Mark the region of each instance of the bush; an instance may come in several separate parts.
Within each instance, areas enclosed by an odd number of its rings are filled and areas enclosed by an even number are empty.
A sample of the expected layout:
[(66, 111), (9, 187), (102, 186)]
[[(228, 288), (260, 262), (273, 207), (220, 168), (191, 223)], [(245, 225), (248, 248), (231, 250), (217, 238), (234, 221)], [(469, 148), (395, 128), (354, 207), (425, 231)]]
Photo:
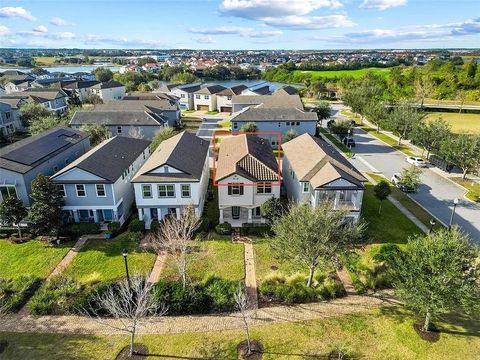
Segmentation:
[(41, 280), (33, 276), (20, 276), (22, 277), (11, 279), (0, 279), (0, 299), (2, 299), (8, 307), (8, 311), (15, 312), (20, 310), (29, 298), (37, 289), (41, 285)]
[(145, 222), (141, 220), (137, 219), (133, 219), (129, 224), (128, 226), (128, 230), (131, 232), (140, 232), (144, 233), (145, 231)]
[(120, 233), (120, 230), (121, 226), (119, 222), (112, 222), (107, 225), (108, 230), (112, 233), (112, 236), (115, 236)]
[(96, 223), (83, 222), (81, 223), (76, 223), (68, 224), (62, 227), (61, 232), (60, 230), (61, 235), (65, 236), (78, 237), (87, 234), (96, 234), (100, 233), (100, 225)]
[(210, 276), (204, 281), (205, 291), (208, 297), (211, 302), (211, 311), (216, 312), (220, 312), (231, 311), (235, 308), (235, 304), (234, 295), (238, 287), (238, 281), (228, 280), (224, 279), (217, 276)]
[(270, 226), (266, 225), (256, 225), (248, 223), (243, 223), (239, 233), (243, 236), (251, 235), (254, 236), (260, 236), (265, 237), (263, 236), (271, 235), (272, 232)]
[(202, 233), (208, 233), (212, 227), (212, 223), (210, 219), (206, 216), (203, 216), (201, 219), (200, 225), (197, 231), (197, 232)]
[(230, 235), (232, 232), (232, 227), (230, 223), (226, 222), (221, 224), (216, 225), (215, 230), (217, 234), (222, 235)]
[(168, 281), (159, 281), (152, 287), (152, 296), (155, 301), (164, 304), (168, 307), (168, 315), (198, 314), (201, 313), (209, 312), (210, 308), (210, 302), (202, 287), (198, 284), (189, 284), (184, 288), (182, 282)]
[(401, 251), (397, 244), (388, 243), (387, 244), (383, 244), (378, 251), (373, 257), (374, 260), (378, 262), (384, 262), (388, 264), (391, 264), (393, 260), (396, 256), (398, 256)]
[(153, 233), (157, 233), (159, 231), (160, 227), (160, 223), (158, 219), (153, 219), (151, 222), (150, 227), (150, 231)]

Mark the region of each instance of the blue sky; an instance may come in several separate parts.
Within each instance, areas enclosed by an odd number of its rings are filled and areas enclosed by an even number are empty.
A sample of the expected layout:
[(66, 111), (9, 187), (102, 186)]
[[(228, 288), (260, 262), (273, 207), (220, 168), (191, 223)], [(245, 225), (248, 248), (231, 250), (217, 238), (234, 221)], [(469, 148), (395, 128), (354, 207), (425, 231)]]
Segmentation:
[(0, 47), (135, 48), (250, 49), (333, 49), (356, 48), (415, 48), (480, 47), (480, 0), (194, 0), (35, 0), (25, 1), (1, 0), (0, 5)]

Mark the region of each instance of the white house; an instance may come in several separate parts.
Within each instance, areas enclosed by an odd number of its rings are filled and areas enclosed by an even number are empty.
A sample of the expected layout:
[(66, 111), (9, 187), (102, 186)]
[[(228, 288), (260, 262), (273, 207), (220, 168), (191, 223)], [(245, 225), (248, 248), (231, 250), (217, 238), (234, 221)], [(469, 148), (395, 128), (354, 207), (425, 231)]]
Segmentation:
[(237, 112), (247, 107), (254, 105), (262, 105), (266, 107), (279, 108), (290, 108), (288, 107), (303, 109), (303, 104), (299, 95), (297, 94), (289, 94), (283, 90), (279, 90), (270, 95), (232, 95), (232, 109), (233, 113)]
[(105, 102), (113, 100), (118, 100), (122, 99), (125, 95), (125, 86), (118, 82), (114, 80), (107, 81), (109, 82), (98, 83), (94, 85), (89, 88), (91, 94), (94, 94), (98, 96)]
[(195, 211), (198, 216), (202, 215), (209, 178), (209, 159), (208, 154), (209, 142), (187, 132), (182, 132), (162, 142), (145, 164), (139, 169), (132, 180), (135, 191), (135, 196), (139, 219), (144, 220), (148, 229), (153, 219), (162, 219), (166, 216), (179, 216), (183, 208), (190, 205), (194, 207)]
[(216, 94), (217, 102), (217, 111), (222, 112), (232, 112), (233, 108), (232, 103), (233, 96), (241, 94), (243, 90), (247, 89), (247, 86), (242, 84), (228, 88), (226, 88)]
[(219, 156), (214, 174), (214, 183), (218, 188), (218, 198), (220, 215), (219, 219), (220, 223), (228, 222), (235, 227), (239, 227), (244, 223), (262, 223), (266, 221), (261, 215), (261, 205), (270, 198), (280, 196), (280, 183), (279, 166), (270, 146), (266, 140), (255, 135), (242, 134), (224, 138), (220, 144)]
[(179, 98), (179, 103), (182, 110), (195, 110), (194, 103), (194, 93), (201, 88), (201, 83), (193, 83), (191, 84), (186, 84), (177, 86), (171, 89), (172, 90), (166, 93), (173, 95)]
[(226, 88), (220, 85), (211, 85), (202, 88), (194, 92), (194, 109), (198, 111), (217, 111), (217, 96), (216, 94), (226, 89)]
[(355, 221), (359, 220), (363, 197), (365, 177), (332, 146), (322, 139), (316, 138), (307, 133), (281, 145), (284, 153), (282, 168), (283, 179), (289, 199), (299, 203), (310, 204), (315, 207), (322, 200), (330, 200), (334, 210), (346, 208), (349, 212), (347, 218)]

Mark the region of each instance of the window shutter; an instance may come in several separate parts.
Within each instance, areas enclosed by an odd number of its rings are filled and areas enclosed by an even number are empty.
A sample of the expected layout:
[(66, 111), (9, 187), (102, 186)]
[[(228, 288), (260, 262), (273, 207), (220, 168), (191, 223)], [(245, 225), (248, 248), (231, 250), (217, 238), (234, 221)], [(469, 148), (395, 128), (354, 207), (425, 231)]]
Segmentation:
[(228, 186), (228, 195), (232, 195), (232, 188), (230, 184)]
[(244, 186), (242, 185), (239, 186), (240, 190), (239, 192), (241, 196), (242, 195), (244, 194)]

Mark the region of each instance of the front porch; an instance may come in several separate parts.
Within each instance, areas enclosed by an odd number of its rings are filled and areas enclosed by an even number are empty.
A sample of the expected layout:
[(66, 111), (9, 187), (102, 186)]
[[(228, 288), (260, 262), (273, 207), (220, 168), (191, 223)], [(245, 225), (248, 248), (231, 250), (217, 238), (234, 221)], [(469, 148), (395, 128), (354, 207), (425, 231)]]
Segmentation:
[(241, 227), (245, 223), (250, 223), (263, 224), (267, 222), (261, 215), (260, 211), (260, 207), (253, 207), (253, 208), (234, 206), (230, 206), (228, 207), (220, 207), (219, 212), (220, 212), (219, 221), (221, 223), (228, 222), (234, 227)]

